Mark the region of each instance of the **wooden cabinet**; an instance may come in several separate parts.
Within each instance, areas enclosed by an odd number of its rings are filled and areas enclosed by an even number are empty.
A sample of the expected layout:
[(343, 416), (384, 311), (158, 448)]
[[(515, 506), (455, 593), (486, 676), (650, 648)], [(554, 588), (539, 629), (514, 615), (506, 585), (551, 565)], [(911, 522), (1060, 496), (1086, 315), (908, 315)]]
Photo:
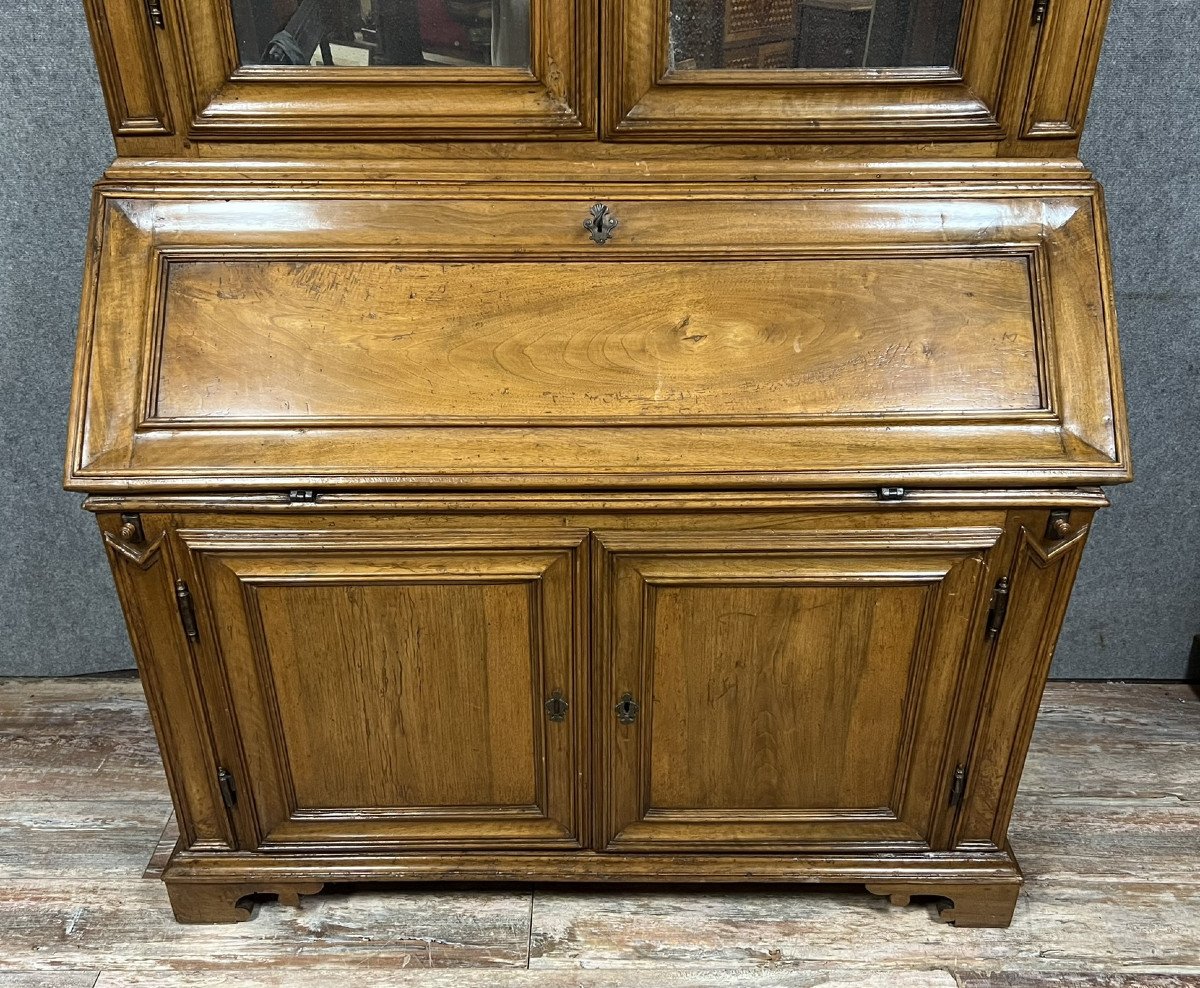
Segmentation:
[(1101, 486), (1131, 479), (1102, 193), (1075, 155), (1107, 5), (1052, 0), (311, 0), (87, 3), (119, 154), (94, 197), (65, 476), (100, 522), (163, 753), (182, 834), (164, 876), (180, 921), (248, 919), (247, 896), (315, 894), (323, 884), (405, 880), (858, 882), (898, 903), (917, 893), (950, 900), (942, 917), (961, 925), (1006, 925), (1022, 881), (1006, 832), (1036, 707)]

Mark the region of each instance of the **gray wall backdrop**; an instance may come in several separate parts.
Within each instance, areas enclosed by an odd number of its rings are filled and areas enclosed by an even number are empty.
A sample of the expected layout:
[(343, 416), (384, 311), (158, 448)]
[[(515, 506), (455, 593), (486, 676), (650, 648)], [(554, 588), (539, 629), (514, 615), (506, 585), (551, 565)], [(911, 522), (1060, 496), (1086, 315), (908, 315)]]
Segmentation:
[[(1113, 492), (1114, 505), (1096, 524), (1053, 671), (1059, 677), (1196, 678), (1200, 673), (1190, 649), (1200, 628), (1200, 514), (1197, 510), (1200, 442), (1200, 279), (1200, 122), (1200, 4), (1195, 0), (1116, 0), (1095, 90), (1083, 156), (1107, 186), (1137, 482)], [(113, 151), (79, 0), (38, 0), (5, 6), (6, 42), (0, 50), (0, 434), (0, 675), (67, 674), (129, 667), (133, 663), (107, 568), (91, 518), (59, 486), (90, 185), (111, 160)]]

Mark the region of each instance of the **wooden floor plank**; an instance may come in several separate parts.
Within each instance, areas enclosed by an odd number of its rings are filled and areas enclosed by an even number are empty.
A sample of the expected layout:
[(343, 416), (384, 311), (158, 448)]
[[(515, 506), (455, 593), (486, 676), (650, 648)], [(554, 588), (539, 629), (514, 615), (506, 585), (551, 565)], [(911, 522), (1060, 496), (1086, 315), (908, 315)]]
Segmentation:
[(1012, 927), (1007, 930), (961, 930), (931, 922), (932, 907), (896, 907), (860, 891), (772, 891), (728, 895), (716, 890), (703, 894), (634, 889), (539, 892), (535, 899), (531, 956), (532, 968), (677, 966), (682, 967), (795, 966), (804, 971), (820, 964), (863, 969), (957, 968), (970, 964), (982, 970), (1007, 967), (1029, 972), (1064, 972), (1095, 969), (1200, 973), (1200, 887), (1127, 883), (1108, 891), (1094, 886), (1080, 888), (1033, 882), (1023, 892)]
[(1074, 884), (1086, 883), (1157, 882), (1168, 884), (1200, 884), (1200, 801), (1187, 802), (1171, 797), (1123, 802), (1106, 799), (1033, 798), (1021, 793), (1010, 830), (1011, 843), (1029, 881)]
[(1200, 975), (1166, 975), (1091, 973), (1076, 973), (1065, 975), (1034, 975), (1016, 972), (1001, 972), (997, 973), (968, 973), (959, 975), (959, 988), (1200, 988)]
[(136, 678), (76, 677), (58, 680), (0, 679), (0, 802), (60, 799), (139, 802), (163, 797), (167, 792), (165, 777), (141, 687)]
[(0, 973), (0, 988), (93, 988), (99, 977), (99, 972), (60, 972), (25, 974), (8, 974)]
[[(380, 988), (381, 983), (389, 986), (429, 988), (957, 988), (956, 978), (948, 971), (881, 972), (841, 971), (796, 972), (744, 968), (718, 971), (657, 970), (650, 972), (612, 971), (550, 971), (464, 970), (446, 971), (409, 969), (388, 973), (384, 982), (377, 972), (339, 974), (337, 988)], [(267, 968), (252, 968), (237, 974), (212, 973), (159, 976), (118, 973), (102, 974), (95, 988), (238, 988), (250, 984), (264, 988), (329, 988), (327, 978), (319, 972), (279, 971)]]
[(525, 967), (527, 960), (531, 891), (522, 888), (389, 890), (360, 895), (338, 892), (305, 899), (301, 908), (264, 904), (250, 923), (192, 927), (175, 923), (161, 882), (137, 879), (130, 881), (15, 881), (0, 883), (0, 930), (4, 930), (4, 948), (0, 953), (0, 972), (28, 972), (63, 968), (155, 972), (239, 971), (259, 963), (279, 969), (311, 969), (329, 973), (343, 968), (400, 969), (407, 967)]
[(1105, 744), (1114, 740), (1194, 743), (1200, 720), (1200, 694), (1195, 686), (1174, 683), (1128, 684), (1105, 682), (1053, 683), (1048, 685), (1039, 712), (1037, 731), (1039, 740), (1051, 743), (1064, 739), (1080, 742), (1090, 741)]
[(159, 837), (171, 811), (170, 801), (161, 796), (155, 800), (143, 802), (75, 801), (10, 801), (3, 804), (0, 813), (0, 871), (6, 878), (23, 880), (47, 878), (73, 879), (134, 878), (142, 874), (149, 849)]

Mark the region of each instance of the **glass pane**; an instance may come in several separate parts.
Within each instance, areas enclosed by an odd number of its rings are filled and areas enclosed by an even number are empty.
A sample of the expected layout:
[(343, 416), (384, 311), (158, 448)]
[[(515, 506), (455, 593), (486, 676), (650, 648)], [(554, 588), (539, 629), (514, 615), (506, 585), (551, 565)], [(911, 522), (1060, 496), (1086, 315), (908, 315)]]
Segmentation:
[(949, 67), (952, 63), (958, 36), (963, 0), (670, 0), (672, 69), (803, 69), (925, 67)]
[(529, 67), (530, 50), (529, 0), (231, 0), (241, 64), (365, 67), (370, 66), (486, 66)]

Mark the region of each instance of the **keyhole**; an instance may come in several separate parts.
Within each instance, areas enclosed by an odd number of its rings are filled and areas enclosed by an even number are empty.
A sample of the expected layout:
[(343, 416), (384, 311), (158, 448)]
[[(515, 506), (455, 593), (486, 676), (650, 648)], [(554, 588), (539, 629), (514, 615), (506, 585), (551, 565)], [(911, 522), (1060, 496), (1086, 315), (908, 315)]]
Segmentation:
[(620, 724), (631, 724), (635, 722), (640, 707), (629, 692), (625, 692), (615, 708)]

